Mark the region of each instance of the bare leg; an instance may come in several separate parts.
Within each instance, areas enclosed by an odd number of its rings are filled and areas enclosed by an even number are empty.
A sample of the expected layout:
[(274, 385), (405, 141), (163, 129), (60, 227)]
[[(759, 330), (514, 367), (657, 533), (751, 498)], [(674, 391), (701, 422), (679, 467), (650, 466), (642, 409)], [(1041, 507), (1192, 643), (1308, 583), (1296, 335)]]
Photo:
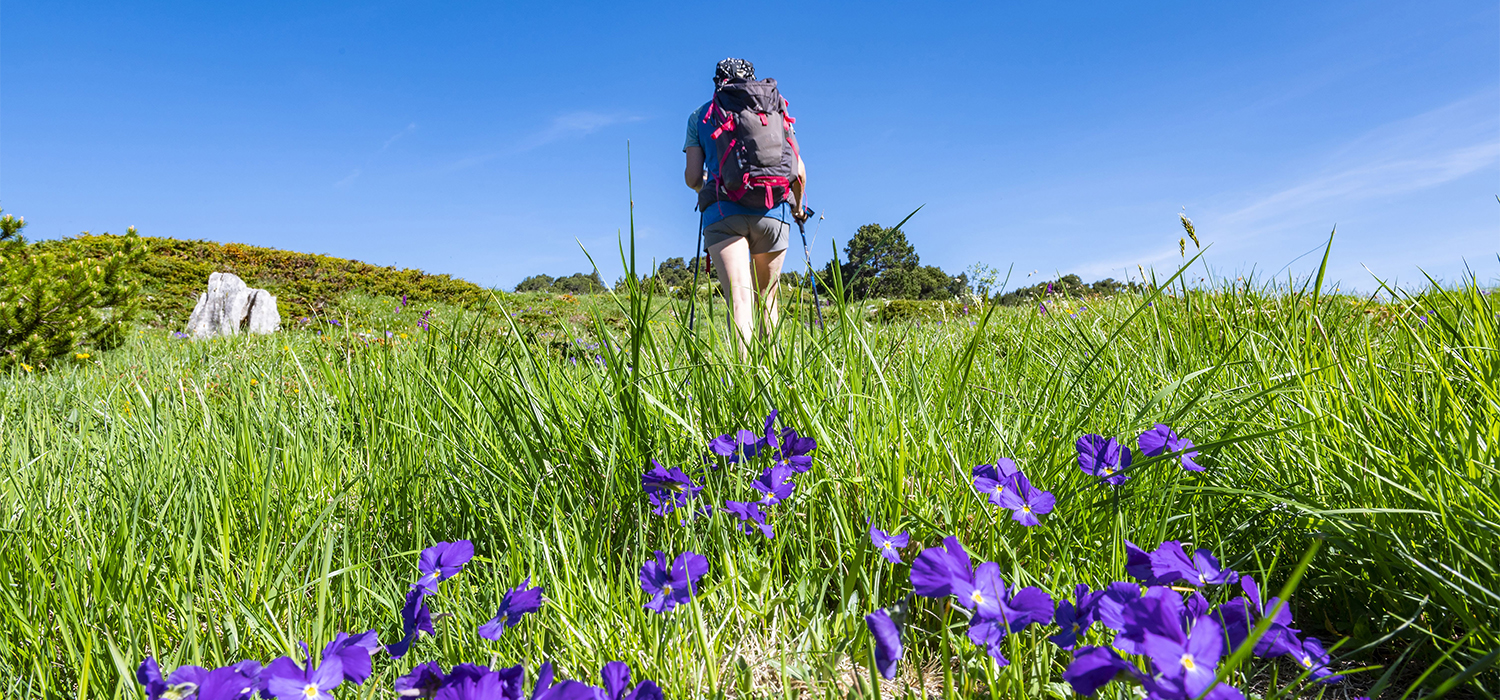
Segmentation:
[(785, 250), (768, 253), (751, 255), (754, 266), (757, 294), (759, 298), (761, 311), (761, 337), (772, 338), (779, 322), (779, 283), (785, 256)]
[(734, 331), (733, 340), (742, 361), (748, 361), (750, 355), (748, 346), (752, 331), (755, 296), (752, 279), (750, 254), (747, 239), (738, 236), (709, 247), (709, 254), (713, 257), (721, 287), (728, 291), (729, 311)]

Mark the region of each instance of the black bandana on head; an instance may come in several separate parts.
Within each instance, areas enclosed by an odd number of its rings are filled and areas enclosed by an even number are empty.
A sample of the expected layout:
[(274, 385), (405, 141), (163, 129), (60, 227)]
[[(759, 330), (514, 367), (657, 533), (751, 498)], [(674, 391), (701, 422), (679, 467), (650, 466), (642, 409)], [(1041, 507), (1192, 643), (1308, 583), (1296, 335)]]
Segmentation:
[(753, 64), (746, 60), (735, 58), (727, 58), (717, 63), (714, 81), (716, 85), (722, 84), (727, 81), (732, 79), (755, 80)]

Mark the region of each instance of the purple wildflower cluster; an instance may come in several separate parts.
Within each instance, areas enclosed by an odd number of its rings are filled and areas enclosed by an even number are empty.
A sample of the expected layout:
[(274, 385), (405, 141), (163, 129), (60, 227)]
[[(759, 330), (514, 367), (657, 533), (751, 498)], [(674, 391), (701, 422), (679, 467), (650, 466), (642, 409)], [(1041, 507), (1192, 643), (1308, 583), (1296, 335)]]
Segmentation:
[(987, 495), (991, 504), (1013, 511), (1012, 519), (1028, 528), (1041, 524), (1037, 516), (1050, 513), (1055, 505), (1055, 498), (1052, 493), (1035, 488), (1023, 472), (1009, 459), (1001, 458), (994, 464), (978, 465), (972, 469), (973, 484), (976, 490)]
[[(469, 540), (439, 543), (422, 551), (418, 559), (419, 579), (410, 586), (402, 612), (403, 639), (383, 647), (374, 630), (352, 635), (340, 632), (323, 649), (316, 662), (304, 642), (300, 660), (283, 656), (263, 665), (251, 659), (215, 669), (182, 665), (164, 677), (155, 658), (146, 657), (135, 673), (149, 700), (333, 700), (331, 692), (347, 681), (361, 686), (373, 673), (372, 658), (383, 650), (393, 658), (403, 657), (421, 633), (435, 634), (426, 598), (437, 593), (440, 583), (459, 573), (475, 554)], [(530, 696), (523, 696), (524, 669), (521, 665), (497, 670), (463, 662), (446, 671), (436, 662), (423, 662), (393, 682), (399, 696), (458, 700), (638, 700), (662, 700), (661, 690), (649, 680), (631, 686), (629, 667), (614, 660), (601, 669), (602, 687), (571, 680), (555, 681), (550, 663), (539, 666)], [(531, 588), (529, 576), (521, 585), (505, 593), (496, 616), (478, 629), (479, 636), (494, 640), (543, 603), (541, 587)]]
[[(1248, 641), (1252, 631), (1263, 619), (1270, 617), (1267, 631), (1256, 640), (1253, 653), (1260, 657), (1291, 656), (1319, 683), (1333, 683), (1341, 677), (1329, 669), (1330, 657), (1317, 639), (1300, 635), (1285, 604), (1276, 598), (1264, 602), (1253, 578), (1222, 567), (1210, 551), (1198, 548), (1190, 558), (1178, 541), (1167, 541), (1150, 554), (1127, 541), (1127, 572), (1144, 583), (1116, 582), (1097, 592), (1080, 585), (1073, 600), (1059, 604), (1055, 617), (1063, 631), (1050, 639), (1075, 655), (1064, 676), (1078, 694), (1091, 695), (1115, 679), (1142, 685), (1148, 698), (1163, 700), (1198, 698), (1229, 700), (1245, 697), (1240, 690), (1218, 680), (1219, 666), (1224, 657)], [(1239, 582), (1243, 594), (1212, 607), (1202, 588)], [(1096, 621), (1115, 634), (1107, 645), (1076, 646)], [(1150, 664), (1138, 664), (1121, 655), (1144, 657)]]
[[(1077, 439), (1076, 445), (1077, 457), (1080, 468), (1085, 472), (1112, 486), (1118, 486), (1131, 478), (1129, 471), (1132, 461), (1132, 450), (1121, 444), (1115, 439), (1089, 433)], [(1141, 452), (1148, 457), (1175, 455), (1182, 469), (1201, 473), (1205, 468), (1194, 461), (1198, 454), (1192, 441), (1178, 436), (1170, 426), (1158, 423), (1152, 429), (1142, 433), (1136, 440)]]
[[(738, 528), (747, 533), (759, 532), (768, 539), (774, 538), (774, 528), (768, 521), (769, 508), (790, 499), (796, 485), (791, 479), (793, 475), (806, 472), (812, 465), (811, 453), (816, 447), (816, 440), (799, 435), (795, 429), (784, 425), (778, 432), (776, 428), (778, 412), (773, 409), (765, 419), (761, 431), (742, 430), (718, 436), (708, 443), (710, 455), (705, 461), (713, 470), (725, 465), (747, 464), (756, 457), (767, 456), (771, 461), (749, 485), (761, 495), (755, 500), (743, 501), (725, 500), (722, 510), (738, 519)], [(684, 507), (697, 498), (703, 486), (678, 467), (666, 468), (653, 458), (651, 469), (642, 475), (641, 484), (655, 514), (665, 515)], [(696, 512), (703, 515), (712, 514), (712, 507), (704, 504)]]
[(1032, 624), (1049, 624), (1053, 618), (1053, 603), (1047, 593), (1036, 587), (1009, 588), (1002, 579), (999, 563), (984, 562), (975, 567), (971, 557), (954, 536), (944, 539), (942, 546), (924, 550), (911, 565), (910, 580), (916, 595), (933, 598), (953, 597), (958, 604), (972, 613), (968, 634), (971, 641), (982, 648), (1000, 667), (1010, 664), (1001, 651), (1001, 645), (1005, 636), (1018, 632)]
[(807, 472), (812, 466), (811, 452), (817, 447), (814, 438), (801, 436), (794, 428), (783, 425), (780, 431), (776, 430), (778, 411), (773, 409), (766, 417), (760, 435), (747, 430), (721, 435), (709, 443), (710, 452), (726, 460), (728, 464), (744, 463), (760, 455), (767, 455), (771, 462), (750, 485), (762, 497), (753, 501), (725, 501), (724, 510), (739, 519), (741, 528), (745, 533), (759, 532), (767, 539), (774, 538), (774, 529), (767, 521), (768, 509), (789, 499), (796, 485), (790, 480), (793, 475)]

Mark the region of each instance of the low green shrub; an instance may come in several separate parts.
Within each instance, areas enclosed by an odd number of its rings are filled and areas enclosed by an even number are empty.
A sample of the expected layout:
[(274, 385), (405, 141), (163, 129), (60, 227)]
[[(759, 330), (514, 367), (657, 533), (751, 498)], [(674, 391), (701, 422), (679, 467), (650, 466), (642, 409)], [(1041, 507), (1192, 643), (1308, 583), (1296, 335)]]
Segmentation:
[[(448, 275), (430, 275), (419, 270), (377, 266), (355, 260), (239, 244), (151, 237), (139, 237), (146, 252), (140, 266), (143, 280), (142, 321), (154, 327), (175, 328), (184, 326), (211, 272), (235, 273), (253, 287), (265, 288), (276, 296), (284, 320), (328, 313), (343, 295), (356, 291), (407, 299), (412, 304), (440, 302), (468, 308), (482, 307), (498, 293)], [(122, 244), (121, 236), (87, 235), (37, 243), (34, 248), (77, 259), (102, 259)]]

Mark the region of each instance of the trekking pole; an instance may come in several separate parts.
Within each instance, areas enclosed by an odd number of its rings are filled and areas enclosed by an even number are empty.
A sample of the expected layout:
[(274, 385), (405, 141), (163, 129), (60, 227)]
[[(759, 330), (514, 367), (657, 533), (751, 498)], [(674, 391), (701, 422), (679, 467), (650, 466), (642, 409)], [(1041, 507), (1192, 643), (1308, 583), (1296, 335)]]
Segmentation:
[[(817, 311), (818, 327), (823, 329), (824, 321), (818, 291), (817, 282), (811, 266), (810, 252), (805, 233), (805, 217), (797, 219), (797, 223), (804, 247), (804, 254), (807, 265), (809, 281), (813, 288), (815, 307)], [(809, 218), (817, 213), (804, 205), (803, 210)], [(810, 327), (812, 322), (809, 316)]]
[(695, 252), (693, 257), (694, 265), (693, 285), (690, 293), (689, 308), (689, 321), (688, 328), (690, 335), (694, 329), (696, 296), (697, 294), (698, 272), (703, 260), (703, 255), (702, 247), (704, 214), (700, 212), (700, 225)]

